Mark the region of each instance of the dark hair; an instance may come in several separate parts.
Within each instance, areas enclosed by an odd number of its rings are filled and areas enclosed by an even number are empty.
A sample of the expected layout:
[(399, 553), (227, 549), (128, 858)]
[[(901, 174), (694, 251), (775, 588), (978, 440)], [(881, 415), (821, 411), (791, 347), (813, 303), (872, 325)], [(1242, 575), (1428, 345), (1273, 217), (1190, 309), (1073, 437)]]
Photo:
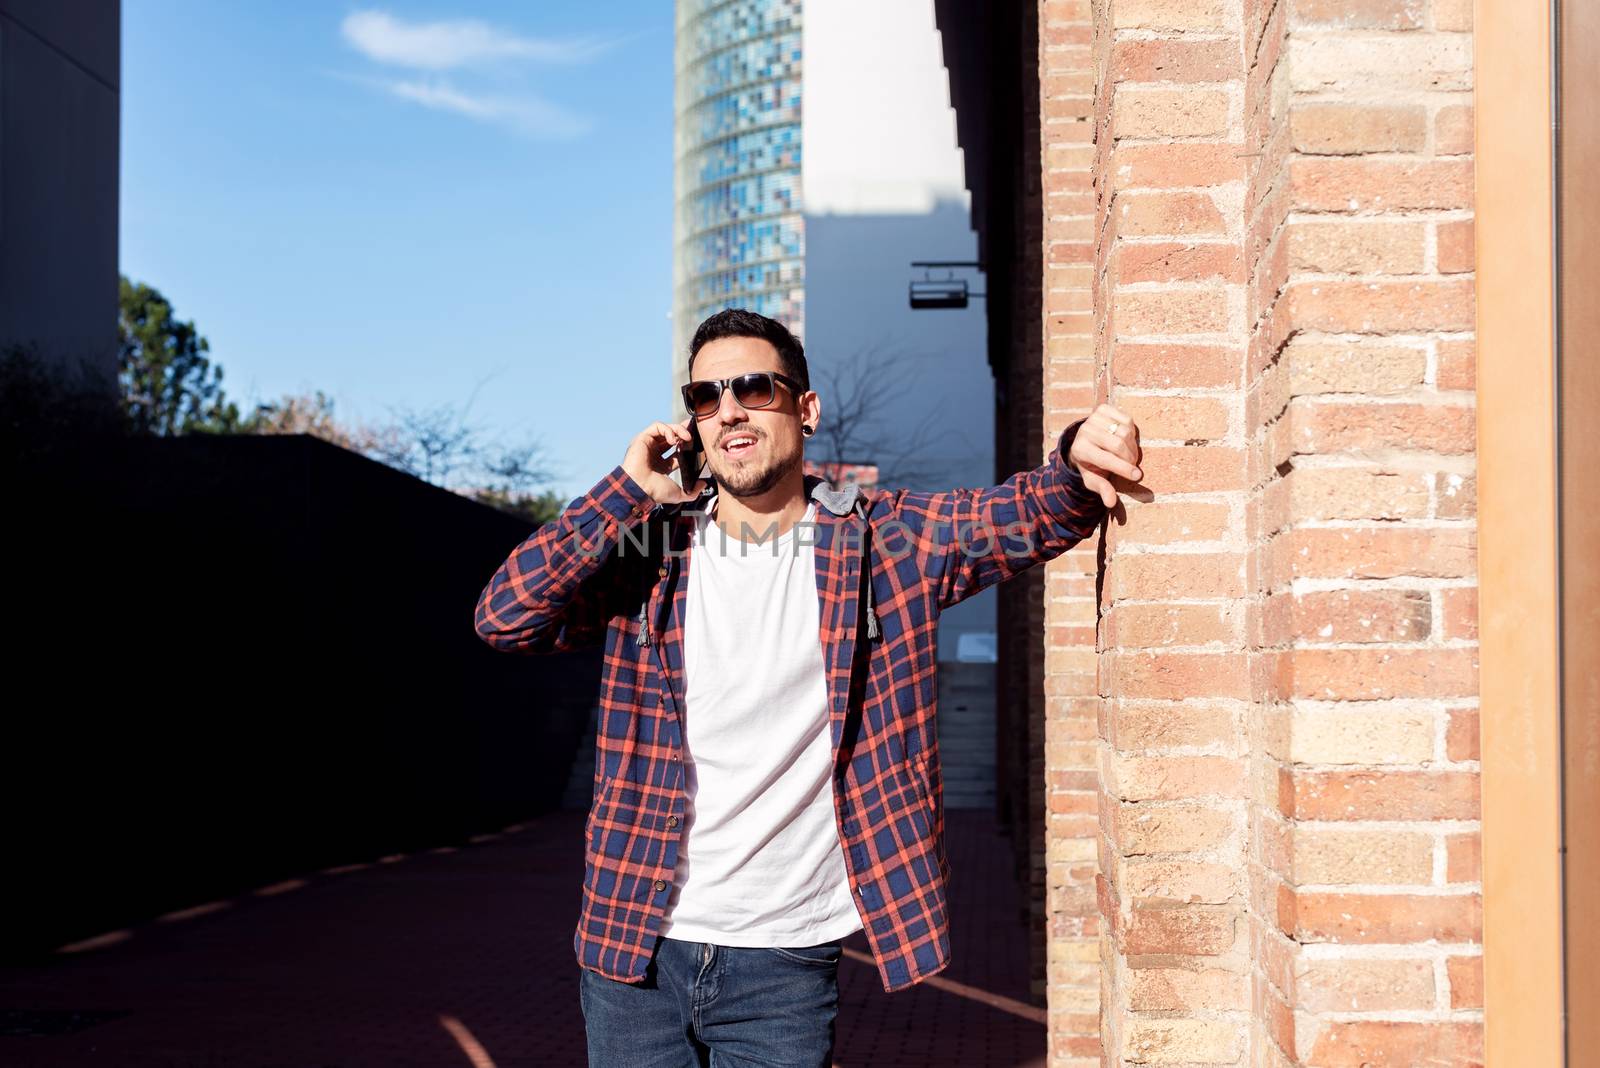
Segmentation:
[(735, 308), (722, 310), (705, 319), (696, 330), (690, 345), (689, 364), (692, 373), (693, 360), (703, 346), (714, 340), (729, 337), (749, 337), (768, 341), (777, 351), (782, 372), (800, 383), (803, 391), (810, 390), (808, 368), (802, 344), (785, 325), (778, 321), (748, 310)]

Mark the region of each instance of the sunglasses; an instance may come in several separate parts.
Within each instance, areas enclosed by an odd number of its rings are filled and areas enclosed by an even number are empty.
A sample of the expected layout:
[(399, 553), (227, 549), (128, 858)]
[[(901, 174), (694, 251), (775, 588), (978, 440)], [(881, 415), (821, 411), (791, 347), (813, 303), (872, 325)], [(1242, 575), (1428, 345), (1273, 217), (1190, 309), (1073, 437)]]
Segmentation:
[(731, 388), (735, 400), (741, 407), (756, 409), (768, 407), (775, 401), (777, 394), (776, 384), (780, 383), (798, 395), (805, 391), (802, 385), (794, 379), (776, 372), (751, 372), (726, 379), (690, 381), (681, 387), (685, 405), (688, 411), (697, 418), (708, 416), (718, 411), (723, 390)]

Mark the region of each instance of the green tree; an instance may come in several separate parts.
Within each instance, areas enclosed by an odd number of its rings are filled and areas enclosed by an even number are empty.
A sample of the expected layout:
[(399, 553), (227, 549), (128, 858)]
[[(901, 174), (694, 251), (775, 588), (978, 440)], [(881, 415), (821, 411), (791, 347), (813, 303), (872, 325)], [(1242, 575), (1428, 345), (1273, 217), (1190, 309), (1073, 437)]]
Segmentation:
[(227, 400), (222, 388), (223, 371), (206, 357), (210, 345), (191, 322), (176, 319), (170, 302), (154, 287), (120, 278), (119, 351), (119, 380), (124, 414), (135, 433), (165, 436), (193, 433), (230, 433), (242, 428), (238, 406)]

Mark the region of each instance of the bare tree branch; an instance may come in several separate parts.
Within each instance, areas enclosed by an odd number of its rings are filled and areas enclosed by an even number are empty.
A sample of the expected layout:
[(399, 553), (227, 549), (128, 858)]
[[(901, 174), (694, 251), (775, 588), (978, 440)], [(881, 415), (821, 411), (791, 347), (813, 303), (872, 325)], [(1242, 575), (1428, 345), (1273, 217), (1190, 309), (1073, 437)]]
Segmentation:
[(887, 352), (880, 346), (873, 346), (837, 363), (819, 369), (812, 375), (825, 404), (817, 438), (822, 463), (872, 463), (878, 466), (880, 485), (902, 485), (930, 478), (937, 471), (925, 458), (937, 434), (937, 413), (930, 411), (908, 430), (884, 426), (877, 414), (882, 408), (885, 384), (916, 374), (915, 361), (906, 352)]

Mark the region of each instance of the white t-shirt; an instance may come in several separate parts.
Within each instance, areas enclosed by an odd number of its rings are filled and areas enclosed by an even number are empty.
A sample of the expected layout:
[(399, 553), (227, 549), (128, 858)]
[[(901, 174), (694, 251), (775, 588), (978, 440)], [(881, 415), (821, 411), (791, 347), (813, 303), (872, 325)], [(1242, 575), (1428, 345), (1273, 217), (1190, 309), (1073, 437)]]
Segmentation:
[(690, 552), (684, 638), (685, 688), (684, 764), (689, 800), (674, 887), (661, 933), (674, 938), (734, 946), (808, 946), (842, 937), (862, 927), (850, 889), (834, 813), (831, 735), (813, 550), (815, 505), (781, 538), (752, 531), (747, 542), (726, 533), (708, 516), (701, 516)]

